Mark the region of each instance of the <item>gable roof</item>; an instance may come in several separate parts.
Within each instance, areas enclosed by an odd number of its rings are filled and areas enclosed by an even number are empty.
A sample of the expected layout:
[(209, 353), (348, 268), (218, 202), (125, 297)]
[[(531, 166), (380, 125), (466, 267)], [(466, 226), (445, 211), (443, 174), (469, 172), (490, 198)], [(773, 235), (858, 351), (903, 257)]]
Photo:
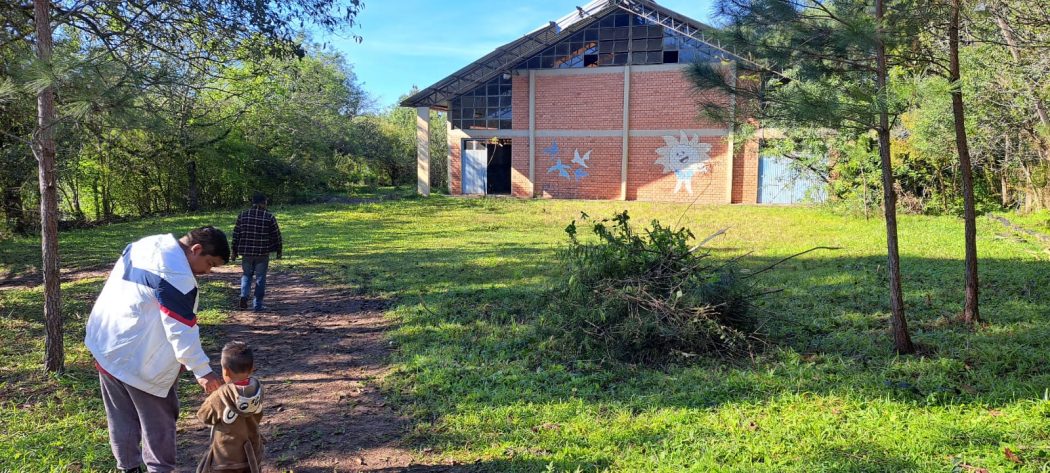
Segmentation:
[(572, 33), (584, 28), (613, 10), (623, 10), (650, 20), (699, 41), (721, 52), (727, 57), (750, 66), (760, 67), (755, 63), (724, 48), (719, 44), (708, 41), (707, 34), (714, 32), (715, 28), (657, 5), (654, 0), (595, 0), (582, 7), (576, 7), (576, 11), (533, 31), (518, 39), (497, 48), (490, 53), (404, 100), (400, 105), (407, 107), (427, 107), (444, 108), (449, 100), (465, 93), (512, 69), (518, 64), (560, 41)]

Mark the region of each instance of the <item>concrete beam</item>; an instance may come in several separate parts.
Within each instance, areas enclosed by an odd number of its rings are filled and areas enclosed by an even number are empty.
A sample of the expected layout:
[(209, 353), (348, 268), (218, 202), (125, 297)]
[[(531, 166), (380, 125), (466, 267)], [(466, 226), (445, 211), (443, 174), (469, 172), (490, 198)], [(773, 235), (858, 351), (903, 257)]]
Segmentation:
[(620, 200), (627, 200), (628, 161), (629, 142), (630, 130), (629, 124), (630, 106), (630, 92), (631, 66), (627, 64), (624, 68), (623, 112), (622, 123), (622, 152), (620, 194)]
[(536, 70), (529, 70), (529, 140), (528, 144), (529, 148), (529, 165), (528, 174), (529, 184), (532, 188), (532, 196), (535, 197), (537, 188), (535, 179), (536, 145), (535, 103), (536, 97)]
[(429, 107), (417, 107), (417, 131), (416, 135), (417, 139), (417, 192), (421, 195), (426, 196), (430, 196), (430, 146), (429, 125), (430, 111)]
[(734, 136), (737, 107), (737, 96), (735, 92), (738, 74), (736, 61), (732, 63), (732, 86), (734, 91), (731, 95), (730, 123), (728, 125), (727, 150), (726, 155), (727, 175), (725, 203), (730, 204), (732, 203), (735, 164), (734, 160), (735, 156), (734, 149)]

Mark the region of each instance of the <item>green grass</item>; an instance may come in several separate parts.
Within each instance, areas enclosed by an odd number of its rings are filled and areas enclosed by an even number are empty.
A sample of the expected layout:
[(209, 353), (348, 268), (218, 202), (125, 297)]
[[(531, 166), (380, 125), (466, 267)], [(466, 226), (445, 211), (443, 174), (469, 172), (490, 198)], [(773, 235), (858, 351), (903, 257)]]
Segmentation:
[[(839, 216), (818, 208), (739, 206), (693, 207), (645, 203), (432, 198), (353, 206), (329, 205), (277, 209), (287, 243), (283, 266), (394, 298), (395, 375), (384, 386), (401, 410), (414, 418), (413, 440), (447, 459), (476, 464), (491, 471), (894, 471), (951, 471), (957, 463), (999, 471), (1050, 471), (1050, 406), (1042, 399), (1050, 383), (1050, 275), (1043, 247), (1011, 238), (1001, 224), (984, 218), (978, 222), (984, 326), (974, 332), (953, 322), (962, 305), (962, 221), (951, 217), (901, 216), (900, 231), (906, 305), (914, 339), (925, 348), (923, 356), (899, 357), (892, 353), (888, 324), (882, 221)], [(786, 263), (761, 278), (764, 289), (783, 289), (759, 302), (771, 347), (753, 360), (661, 367), (623, 366), (599, 369), (587, 360), (560, 360), (548, 353), (537, 319), (567, 223), (581, 212), (603, 217), (626, 208), (639, 226), (656, 217), (667, 224), (680, 220), (701, 236), (729, 226), (729, 233), (711, 243), (719, 256), (744, 255), (744, 265), (756, 268), (814, 246), (838, 246), (842, 250), (813, 252)], [(16, 336), (27, 343), (0, 351), (4, 392), (34, 379), (41, 396), (16, 394), (0, 408), (0, 469), (39, 469), (76, 462), (93, 469), (106, 466), (105, 425), (80, 340), (83, 322), (69, 305), (71, 375), (53, 381), (33, 375), (42, 347), (37, 295), (11, 290), (0, 293), (5, 341)], [(62, 234), (65, 266), (86, 267), (109, 264), (122, 246), (135, 237), (210, 221), (228, 227), (234, 216), (217, 214), (143, 221)], [(0, 271), (24, 273), (37, 248), (32, 241), (18, 240), (0, 243)], [(80, 317), (84, 317), (99, 281), (67, 285), (67, 297), (81, 300)], [(50, 456), (11, 461), (9, 445)], [(1006, 447), (1024, 461), (1015, 465), (1004, 453)], [(57, 442), (66, 443), (62, 450), (41, 448)], [(51, 401), (55, 393), (69, 393), (63, 401)], [(226, 304), (223, 295), (206, 307)]]

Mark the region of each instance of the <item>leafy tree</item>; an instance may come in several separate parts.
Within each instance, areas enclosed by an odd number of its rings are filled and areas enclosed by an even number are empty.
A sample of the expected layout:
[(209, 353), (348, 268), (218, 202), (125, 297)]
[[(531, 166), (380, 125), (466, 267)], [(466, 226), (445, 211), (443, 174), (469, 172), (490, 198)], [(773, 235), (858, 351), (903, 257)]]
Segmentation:
[[(44, 311), (47, 327), (45, 369), (54, 372), (63, 370), (63, 359), (57, 245), (58, 200), (56, 166), (56, 128), (62, 119), (76, 122), (76, 113), (60, 118), (55, 103), (57, 73), (53, 60), (52, 23), (74, 36), (82, 34), (84, 48), (98, 51), (98, 61), (123, 64), (126, 77), (136, 77), (140, 66), (162, 57), (188, 64), (206, 64), (262, 53), (281, 55), (302, 52), (296, 45), (295, 32), (307, 22), (329, 29), (352, 22), (360, 6), (360, 0), (299, 0), (292, 2), (244, 2), (237, 0), (149, 0), (131, 3), (115, 0), (80, 2), (35, 0), (30, 4), (17, 3), (0, 8), (4, 35), (2, 47), (24, 40), (33, 44), (40, 75), (30, 83), (37, 96), (37, 124), (33, 133), (32, 150), (39, 164), (39, 177), (42, 237), (42, 254), (45, 297)], [(197, 44), (201, 48), (186, 48), (187, 43)]]
[[(753, 113), (765, 126), (850, 130), (854, 135), (874, 131), (877, 135), (882, 174), (883, 204), (886, 223), (888, 270), (894, 346), (899, 353), (913, 353), (914, 349), (907, 327), (901, 288), (896, 216), (897, 199), (891, 160), (891, 124), (904, 110), (904, 104), (889, 86), (889, 73), (901, 58), (890, 54), (907, 42), (917, 26), (913, 17), (899, 15), (897, 9), (887, 12), (883, 0), (876, 0), (873, 8), (866, 0), (811, 0), (803, 2), (787, 0), (721, 0), (718, 5), (720, 15), (728, 21), (727, 39), (756, 56), (770, 69), (784, 72), (773, 77), (762, 87), (755, 87), (756, 78), (745, 77), (743, 81), (731, 80), (723, 69), (706, 64), (695, 64), (689, 71), (698, 88), (718, 88), (743, 98), (746, 103), (762, 103)], [(705, 103), (704, 108), (724, 119), (742, 119), (728, 114), (714, 103)]]

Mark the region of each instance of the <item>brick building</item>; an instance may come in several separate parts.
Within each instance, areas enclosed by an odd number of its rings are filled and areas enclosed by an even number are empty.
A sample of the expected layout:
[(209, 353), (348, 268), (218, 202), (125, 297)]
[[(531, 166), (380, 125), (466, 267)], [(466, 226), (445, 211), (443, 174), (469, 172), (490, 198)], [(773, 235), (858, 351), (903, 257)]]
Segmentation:
[(697, 91), (683, 73), (688, 64), (698, 61), (718, 61), (734, 79), (744, 69), (754, 70), (754, 64), (705, 40), (712, 28), (662, 7), (650, 0), (597, 0), (550, 24), (504, 46), (405, 100), (402, 105), (417, 108), (419, 143), (418, 172), (420, 193), (429, 193), (429, 136), (427, 119), (431, 109), (448, 112), (450, 194), (507, 194), (523, 198), (534, 197), (702, 202), (707, 203), (756, 203), (759, 195), (759, 161), (757, 141), (735, 146), (729, 125), (707, 119), (699, 112), (700, 93), (705, 101), (718, 101), (733, 110), (742, 107), (733, 96), (714, 91)]

